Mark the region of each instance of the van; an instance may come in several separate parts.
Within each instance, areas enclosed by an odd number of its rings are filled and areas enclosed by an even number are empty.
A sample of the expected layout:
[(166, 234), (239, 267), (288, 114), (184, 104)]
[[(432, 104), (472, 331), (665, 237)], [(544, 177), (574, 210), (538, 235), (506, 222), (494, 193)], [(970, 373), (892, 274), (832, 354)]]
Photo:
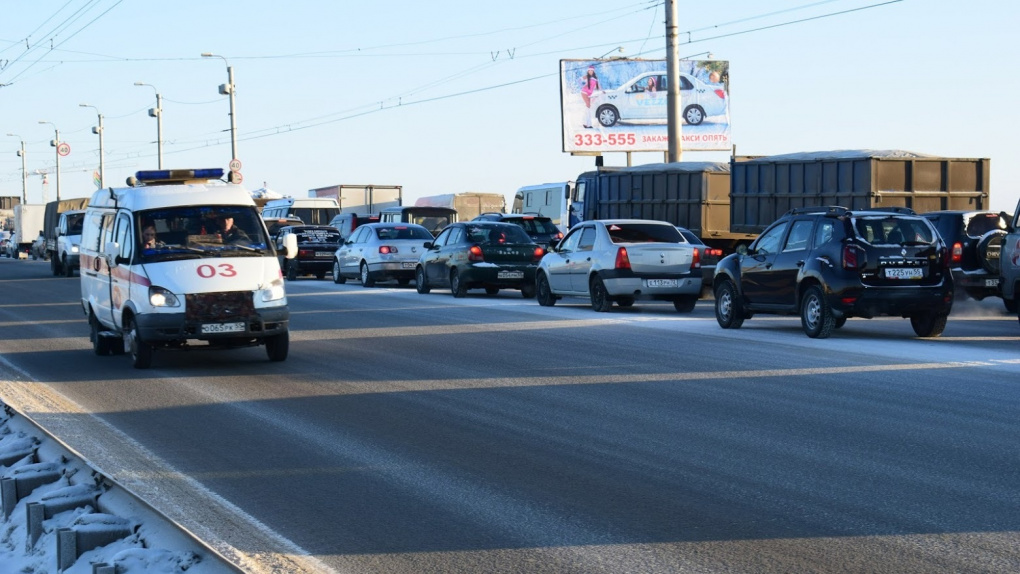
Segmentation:
[(380, 214), (375, 214), (342, 213), (335, 217), (329, 222), (329, 226), (337, 228), (340, 233), (342, 242), (347, 240), (359, 226), (368, 223), (376, 223), (380, 221)]
[(327, 225), (336, 215), (340, 214), (340, 207), (338, 201), (332, 198), (284, 198), (268, 201), (263, 208), (261, 216), (265, 219), (282, 219), (290, 217), (300, 218), (306, 225)]
[(458, 221), (458, 212), (454, 209), (445, 207), (429, 206), (404, 206), (387, 208), (380, 211), (379, 223), (393, 223), (398, 222), (413, 223), (424, 226), (435, 238), (443, 228), (450, 224)]
[[(267, 230), (248, 191), (239, 185), (214, 181), (223, 177), (223, 169), (141, 171), (128, 180), (128, 187), (98, 189), (91, 198), (84, 218), (80, 251), (81, 305), (90, 325), (90, 338), (95, 355), (130, 354), (134, 368), (150, 368), (155, 350), (202, 348), (229, 348), (264, 345), (271, 361), (285, 361), (289, 347), (289, 309), (277, 252), (267, 236)], [(296, 240), (284, 245), (287, 259), (296, 256)]]
[(570, 226), (570, 216), (569, 211), (570, 199), (574, 185), (573, 181), (549, 183), (521, 187), (516, 191), (512, 207), (512, 214), (532, 214), (550, 218), (562, 233), (566, 233)]

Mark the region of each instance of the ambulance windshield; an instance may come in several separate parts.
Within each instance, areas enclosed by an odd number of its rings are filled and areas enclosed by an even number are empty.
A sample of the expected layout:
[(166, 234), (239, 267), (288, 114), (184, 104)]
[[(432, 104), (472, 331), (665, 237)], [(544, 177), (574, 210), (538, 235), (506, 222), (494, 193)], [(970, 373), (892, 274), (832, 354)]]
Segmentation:
[(137, 213), (137, 236), (139, 240), (142, 261), (159, 261), (171, 259), (235, 256), (275, 256), (267, 240), (261, 220), (252, 206), (184, 206), (150, 210)]

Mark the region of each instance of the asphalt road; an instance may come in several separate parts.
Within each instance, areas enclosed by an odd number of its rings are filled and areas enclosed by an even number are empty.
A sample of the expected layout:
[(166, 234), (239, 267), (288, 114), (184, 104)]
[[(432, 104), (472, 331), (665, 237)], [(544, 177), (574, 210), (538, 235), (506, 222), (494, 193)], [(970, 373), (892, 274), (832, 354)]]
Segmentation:
[(554, 572), (559, 573), (1020, 572), (1020, 324), (995, 301), (958, 303), (941, 339), (918, 340), (905, 319), (852, 320), (827, 340), (808, 339), (796, 318), (756, 317), (734, 332), (720, 329), (706, 300), (691, 314), (677, 314), (671, 304), (645, 303), (599, 315), (581, 300), (566, 300), (549, 309), (507, 290), (492, 298), (479, 291), (457, 300), (441, 289), (422, 296), (410, 288), (374, 288), (305, 279), (288, 284), (293, 328), (289, 360), (270, 364), (262, 347), (224, 352), (157, 353), (152, 370), (132, 370), (128, 358), (92, 355), (76, 279), (50, 277), (48, 263), (1, 259), (0, 269), (0, 397), (19, 406), (92, 461), (253, 572)]

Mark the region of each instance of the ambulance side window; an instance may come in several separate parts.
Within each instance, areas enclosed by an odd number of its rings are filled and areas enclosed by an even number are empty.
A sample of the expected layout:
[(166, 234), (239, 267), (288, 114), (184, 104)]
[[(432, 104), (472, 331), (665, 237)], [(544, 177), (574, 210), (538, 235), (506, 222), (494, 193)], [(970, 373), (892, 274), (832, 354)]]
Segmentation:
[(120, 246), (120, 258), (130, 259), (134, 242), (132, 239), (132, 228), (130, 216), (122, 214), (117, 217), (116, 223), (115, 240)]
[(98, 252), (101, 228), (102, 214), (97, 212), (91, 212), (86, 215), (87, 220), (85, 224), (82, 239), (83, 249), (93, 252)]
[(99, 252), (101, 253), (105, 252), (106, 246), (108, 242), (114, 241), (113, 235), (114, 217), (114, 213), (105, 213), (102, 217), (99, 246)]

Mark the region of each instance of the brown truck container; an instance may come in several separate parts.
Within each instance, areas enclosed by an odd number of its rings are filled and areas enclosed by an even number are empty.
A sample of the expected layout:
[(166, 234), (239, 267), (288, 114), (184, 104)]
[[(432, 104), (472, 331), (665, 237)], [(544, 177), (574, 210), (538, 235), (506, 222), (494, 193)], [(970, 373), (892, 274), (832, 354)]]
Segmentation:
[(947, 158), (902, 151), (847, 150), (824, 152), (812, 152), (762, 157), (735, 157), (730, 166), (730, 231), (756, 234), (792, 208), (814, 206), (837, 205), (853, 209), (881, 207), (908, 207), (919, 213), (942, 210), (987, 210), (989, 205), (989, 159)]

